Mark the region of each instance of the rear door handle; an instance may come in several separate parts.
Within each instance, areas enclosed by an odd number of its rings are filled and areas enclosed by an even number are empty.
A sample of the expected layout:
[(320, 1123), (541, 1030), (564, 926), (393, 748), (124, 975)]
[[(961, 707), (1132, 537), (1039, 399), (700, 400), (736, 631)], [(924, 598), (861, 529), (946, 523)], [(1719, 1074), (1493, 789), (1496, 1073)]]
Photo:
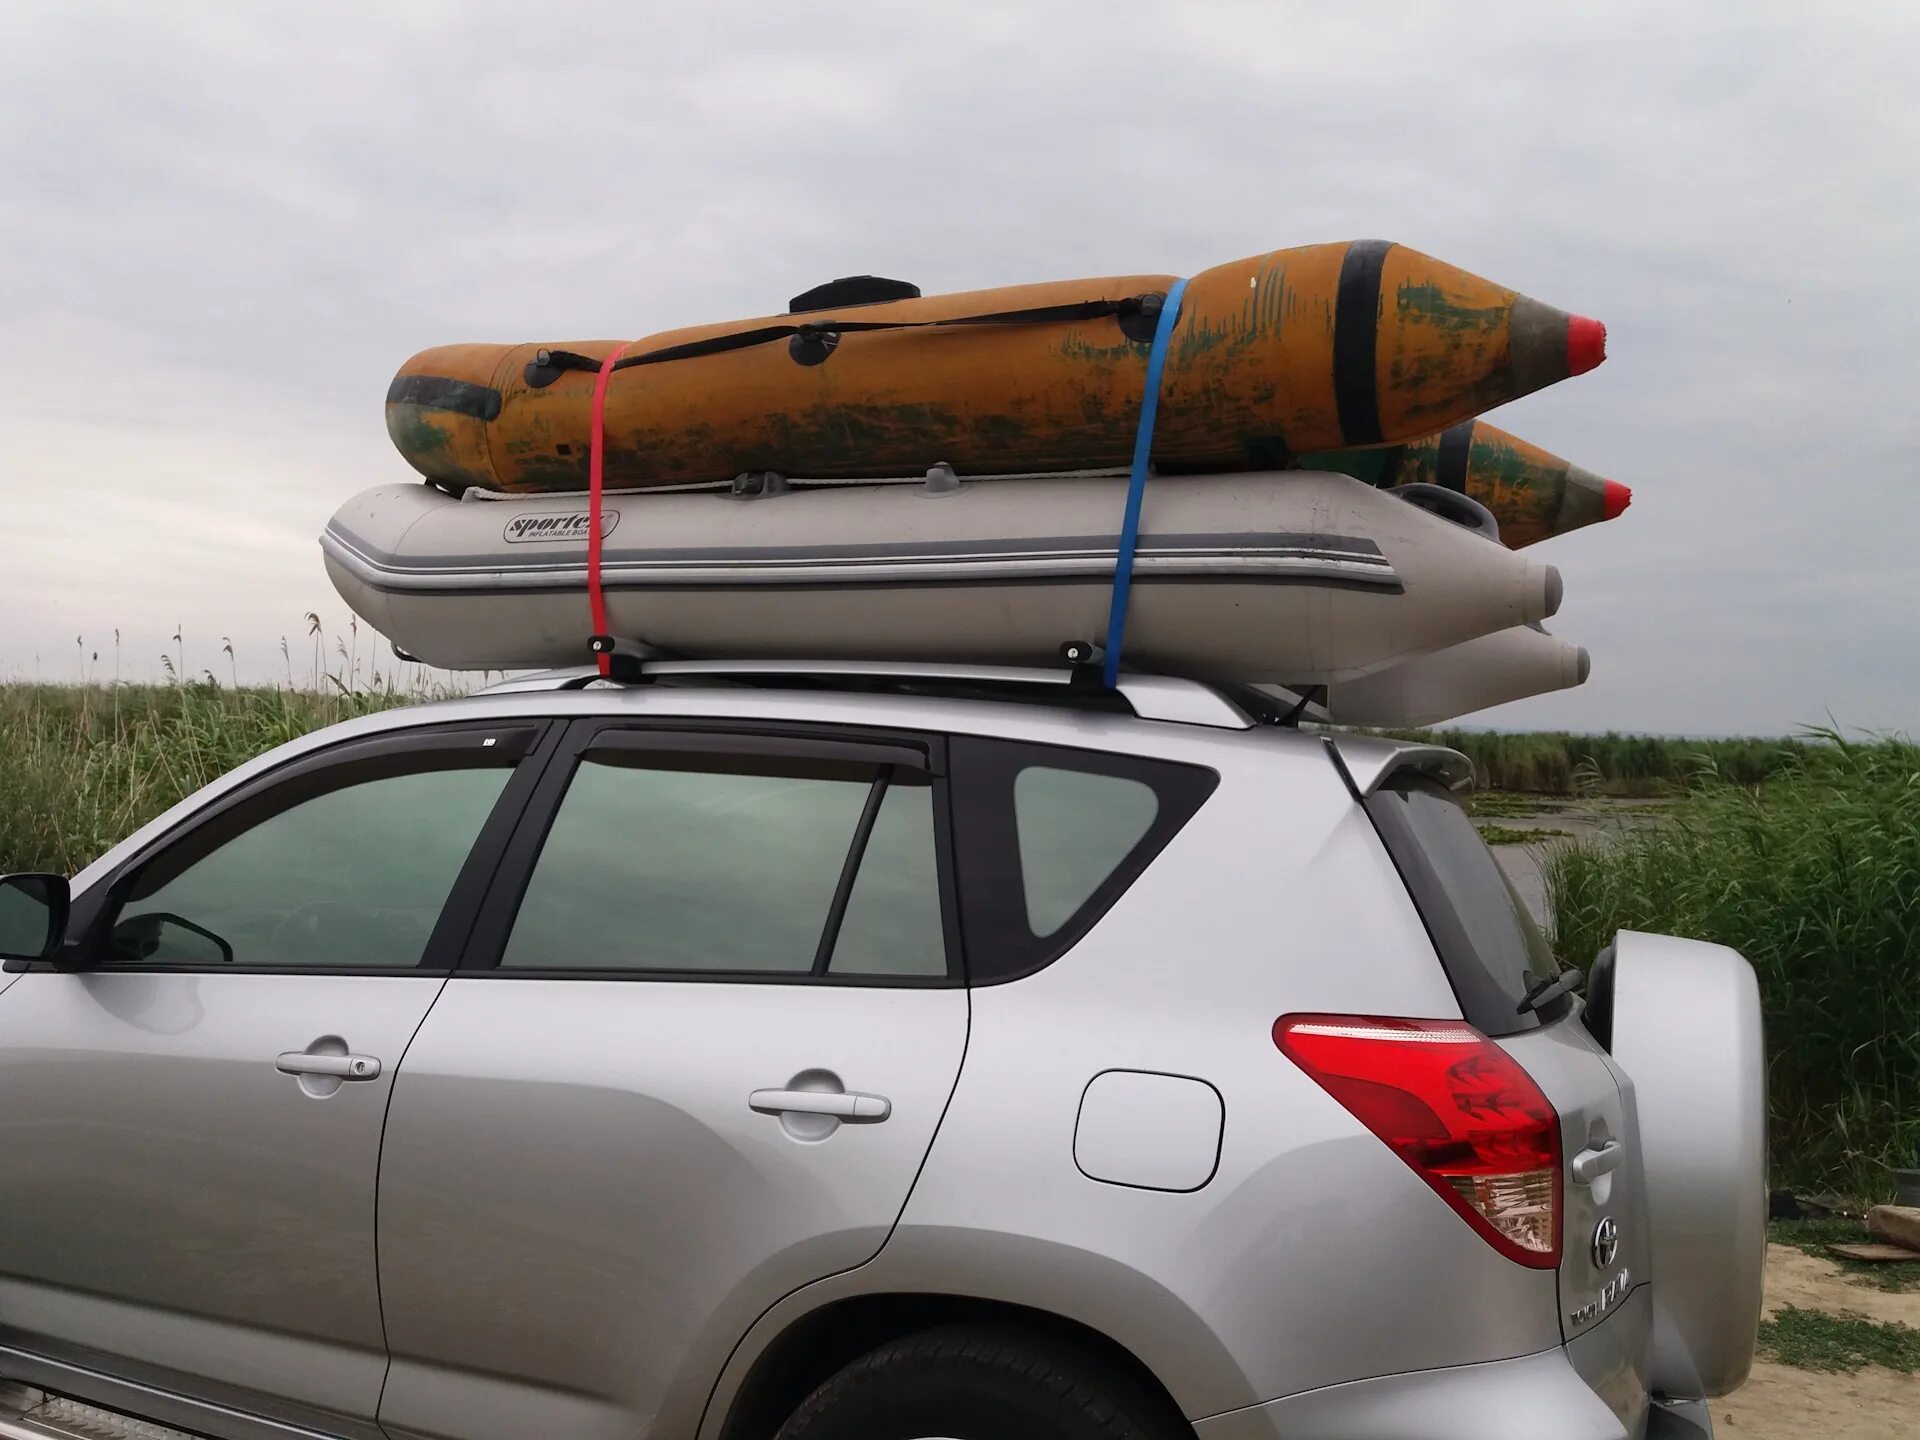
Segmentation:
[(828, 1116), (849, 1124), (878, 1123), (887, 1120), (891, 1113), (891, 1101), (881, 1096), (833, 1091), (762, 1089), (750, 1093), (749, 1106), (756, 1112), (773, 1115), (798, 1114)]
[(376, 1079), (381, 1073), (381, 1061), (374, 1057), (355, 1054), (330, 1054), (301, 1051), (281, 1053), (276, 1059), (276, 1069), (284, 1074), (331, 1077), (351, 1081), (366, 1081)]
[(1572, 1160), (1571, 1171), (1574, 1180), (1583, 1184), (1591, 1184), (1600, 1177), (1610, 1173), (1623, 1162), (1625, 1154), (1624, 1142), (1616, 1139), (1582, 1151)]

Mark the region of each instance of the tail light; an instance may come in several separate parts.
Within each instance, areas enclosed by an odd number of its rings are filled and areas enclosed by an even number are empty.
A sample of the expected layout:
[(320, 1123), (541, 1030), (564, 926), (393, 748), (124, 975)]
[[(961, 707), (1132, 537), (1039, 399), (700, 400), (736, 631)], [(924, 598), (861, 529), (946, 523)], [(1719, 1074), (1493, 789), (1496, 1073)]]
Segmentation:
[(1274, 1023), (1276, 1046), (1391, 1149), (1505, 1257), (1543, 1270), (1557, 1265), (1561, 1248), (1561, 1156), (1558, 1116), (1535, 1082), (1512, 1057), (1465, 1022), (1338, 1015), (1289, 1015)]

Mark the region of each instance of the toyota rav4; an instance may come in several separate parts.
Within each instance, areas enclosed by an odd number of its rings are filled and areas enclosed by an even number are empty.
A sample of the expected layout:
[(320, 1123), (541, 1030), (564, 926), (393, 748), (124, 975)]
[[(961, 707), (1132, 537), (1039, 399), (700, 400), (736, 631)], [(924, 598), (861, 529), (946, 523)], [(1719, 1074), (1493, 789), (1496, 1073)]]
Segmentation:
[(0, 881), (0, 1438), (193, 1434), (237, 1440), (1272, 1440), (1603, 1440), (1710, 1433), (1704, 1403), (1745, 1378), (1758, 1319), (1765, 1161), (1759, 1007), (1752, 969), (1723, 947), (1626, 932), (1583, 973), (1558, 966), (1461, 807), (1470, 767), (1446, 749), (1295, 729), (1261, 696), (1143, 675), (1101, 692), (1044, 671), (894, 665), (672, 662), (616, 686), (567, 673), (344, 723), (261, 756), (152, 822), (80, 874)]

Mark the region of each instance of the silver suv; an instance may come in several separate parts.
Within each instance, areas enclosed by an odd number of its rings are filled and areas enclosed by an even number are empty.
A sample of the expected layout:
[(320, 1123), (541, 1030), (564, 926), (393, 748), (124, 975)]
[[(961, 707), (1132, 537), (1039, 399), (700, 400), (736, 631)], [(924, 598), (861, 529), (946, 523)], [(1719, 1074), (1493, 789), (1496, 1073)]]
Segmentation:
[(412, 1440), (1232, 1440), (1707, 1435), (1706, 1397), (1744, 1378), (1757, 1323), (1764, 1155), (1757, 996), (1746, 963), (1719, 947), (1627, 933), (1594, 965), (1585, 995), (1558, 969), (1457, 802), (1469, 771), (1451, 751), (1293, 729), (1261, 697), (1146, 676), (1101, 693), (1040, 670), (694, 662), (654, 664), (618, 687), (560, 674), (335, 726), (258, 758), (139, 831), (72, 882), (18, 875), (0, 885), (0, 1285), (0, 1438), (162, 1434)]

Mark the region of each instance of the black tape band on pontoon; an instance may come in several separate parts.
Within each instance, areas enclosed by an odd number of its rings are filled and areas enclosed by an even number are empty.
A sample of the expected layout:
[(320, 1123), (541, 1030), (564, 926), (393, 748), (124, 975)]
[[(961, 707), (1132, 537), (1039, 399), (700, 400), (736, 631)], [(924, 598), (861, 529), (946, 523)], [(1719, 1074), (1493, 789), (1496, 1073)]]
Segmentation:
[[(1150, 343), (1164, 296), (1156, 293), (1111, 300), (1099, 300), (935, 320), (913, 321), (854, 321), (820, 320), (772, 325), (691, 342), (637, 355), (624, 356), (614, 364), (615, 370), (722, 354), (796, 337), (822, 340), (830, 344), (845, 334), (959, 326), (1064, 324), (1109, 317), (1119, 318), (1124, 332), (1138, 343)], [(541, 389), (566, 371), (599, 371), (601, 361), (566, 350), (542, 349), (526, 367), (526, 383)], [(1134, 333), (1144, 327), (1144, 336)]]

